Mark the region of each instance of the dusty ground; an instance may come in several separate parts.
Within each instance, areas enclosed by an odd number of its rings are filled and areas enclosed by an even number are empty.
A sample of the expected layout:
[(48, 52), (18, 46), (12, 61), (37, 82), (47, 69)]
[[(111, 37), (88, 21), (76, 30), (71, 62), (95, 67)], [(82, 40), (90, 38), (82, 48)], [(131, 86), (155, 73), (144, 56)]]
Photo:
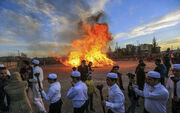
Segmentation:
[[(73, 113), (73, 109), (71, 101), (66, 98), (66, 95), (68, 91), (71, 86), (71, 80), (70, 76), (71, 72), (72, 72), (71, 67), (66, 67), (62, 65), (50, 65), (52, 66), (43, 67), (45, 79), (49, 73), (54, 73), (58, 74), (58, 81), (60, 81), (62, 89), (61, 88), (62, 100), (63, 100), (62, 113)], [(129, 106), (129, 100), (127, 96), (127, 91), (128, 79), (126, 75), (126, 73), (130, 72), (134, 73), (135, 68), (137, 65), (137, 61), (120, 61), (116, 63), (118, 63), (120, 67), (120, 71), (123, 75), (122, 77), (125, 90), (123, 92), (126, 98), (125, 99), (125, 107)], [(108, 72), (111, 70), (112, 66), (107, 66), (109, 67), (94, 68), (94, 71), (92, 75), (95, 85), (102, 84), (104, 85), (103, 92), (104, 98), (107, 97), (108, 91), (108, 87), (107, 87), (105, 79)], [(100, 98), (98, 90), (97, 89), (98, 96), (94, 96), (94, 107), (96, 111), (96, 112), (93, 113), (103, 113), (102, 110), (102, 108), (100, 102)], [(155, 66), (153, 62), (146, 62), (146, 71), (149, 71), (155, 68), (153, 67)], [(143, 113), (143, 101), (141, 98), (140, 103), (140, 107), (137, 107), (136, 112), (137, 113)], [(49, 85), (47, 82), (47, 80), (45, 80), (43, 84), (44, 84), (44, 88), (46, 92), (47, 92)], [(48, 112), (48, 106), (49, 106), (48, 102), (46, 102), (44, 101), (47, 110)], [(169, 109), (170, 105), (168, 103), (168, 111)], [(169, 113), (170, 113), (170, 111), (166, 112)]]

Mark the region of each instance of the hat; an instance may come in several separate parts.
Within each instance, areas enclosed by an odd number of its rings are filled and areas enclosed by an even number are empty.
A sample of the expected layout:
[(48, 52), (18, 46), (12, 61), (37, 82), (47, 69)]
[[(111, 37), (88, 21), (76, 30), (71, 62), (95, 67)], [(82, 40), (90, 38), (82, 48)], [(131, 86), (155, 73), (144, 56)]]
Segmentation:
[(39, 64), (39, 60), (34, 59), (32, 62), (32, 63), (37, 64)]
[(73, 71), (71, 75), (73, 77), (80, 77), (81, 75), (79, 71)]
[(180, 69), (180, 64), (173, 64), (172, 68), (175, 69)]
[(35, 69), (33, 74), (41, 73), (40, 72), (40, 70), (36, 69)]
[(57, 75), (53, 73), (52, 73), (48, 75), (48, 79), (57, 79)]
[(154, 78), (160, 78), (160, 73), (155, 71), (151, 71), (147, 73), (147, 76)]
[(108, 72), (107, 77), (117, 79), (117, 74), (115, 73), (109, 73)]
[(0, 68), (6, 67), (2, 64), (0, 64)]

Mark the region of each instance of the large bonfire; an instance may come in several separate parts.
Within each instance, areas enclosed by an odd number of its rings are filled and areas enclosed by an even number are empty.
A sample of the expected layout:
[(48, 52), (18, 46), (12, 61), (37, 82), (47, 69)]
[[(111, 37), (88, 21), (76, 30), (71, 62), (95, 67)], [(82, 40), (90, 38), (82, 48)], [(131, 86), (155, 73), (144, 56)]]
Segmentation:
[(83, 35), (81, 40), (76, 40), (71, 43), (71, 45), (74, 49), (74, 51), (71, 51), (68, 56), (66, 60), (64, 61), (62, 61), (61, 57), (56, 56), (56, 58), (62, 62), (64, 64), (68, 66), (74, 66), (76, 67), (80, 65), (81, 64), (81, 60), (85, 60), (88, 62), (93, 62), (93, 66), (98, 66), (113, 65), (113, 61), (107, 57), (106, 52), (105, 54), (106, 47), (107, 49), (108, 44), (112, 39), (110, 33), (108, 32), (108, 28), (107, 24), (95, 24), (91, 25), (85, 24), (87, 25), (82, 25), (82, 29), (86, 30), (85, 31), (85, 35)]

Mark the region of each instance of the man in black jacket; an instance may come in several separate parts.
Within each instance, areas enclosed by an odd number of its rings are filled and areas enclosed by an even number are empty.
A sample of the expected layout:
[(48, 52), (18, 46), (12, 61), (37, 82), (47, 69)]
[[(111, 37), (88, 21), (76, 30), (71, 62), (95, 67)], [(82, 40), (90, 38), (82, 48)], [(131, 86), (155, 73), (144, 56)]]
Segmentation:
[(78, 66), (78, 70), (81, 74), (81, 79), (83, 82), (87, 80), (88, 72), (88, 66), (86, 65), (86, 61), (84, 60), (83, 59), (80, 66)]

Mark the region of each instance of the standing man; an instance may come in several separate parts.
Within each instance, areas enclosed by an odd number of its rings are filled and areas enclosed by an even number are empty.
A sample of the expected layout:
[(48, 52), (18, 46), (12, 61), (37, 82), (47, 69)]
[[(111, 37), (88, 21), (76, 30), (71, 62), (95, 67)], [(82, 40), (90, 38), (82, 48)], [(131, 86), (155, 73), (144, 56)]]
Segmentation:
[(172, 71), (173, 75), (170, 76), (167, 82), (167, 86), (166, 84), (167, 89), (171, 90), (170, 91), (171, 96), (172, 100), (172, 113), (180, 113), (180, 64), (174, 64), (172, 67)]
[(160, 81), (162, 85), (165, 85), (165, 78), (167, 75), (167, 70), (165, 65), (163, 64), (161, 64), (161, 59), (156, 59), (155, 62), (156, 66), (154, 70), (155, 71), (160, 73)]
[(94, 70), (92, 68), (92, 62), (89, 62), (88, 65), (88, 76), (90, 76), (90, 73), (91, 75)]
[(32, 91), (32, 82), (29, 82), (30, 81), (28, 80), (33, 78), (33, 68), (31, 66), (29, 61), (25, 60), (23, 62), (23, 66), (20, 70), (20, 74), (23, 81), (24, 80), (28, 82), (28, 83), (27, 94), (29, 90), (29, 89), (30, 87)]
[(139, 63), (136, 68), (135, 73), (136, 75), (137, 73), (137, 72), (139, 69), (141, 64), (144, 64), (146, 67), (146, 65), (142, 59), (141, 60), (140, 58)]
[(29, 79), (29, 81), (33, 83), (33, 101), (34, 103), (37, 107), (40, 112), (40, 113), (44, 113), (46, 112), (43, 101), (42, 102), (42, 98), (40, 92), (40, 87), (43, 88), (43, 83), (42, 85), (43, 77), (43, 71), (41, 67), (39, 67), (39, 62), (40, 64), (39, 60), (34, 59), (32, 62), (33, 64), (33, 79)]
[(170, 59), (168, 54), (167, 52), (163, 58), (163, 62), (166, 67), (167, 71), (166, 73), (166, 77), (168, 77), (168, 74), (171, 66)]
[(107, 76), (106, 80), (107, 84), (109, 87), (109, 92), (108, 101), (105, 102), (106, 107), (108, 107), (109, 108), (108, 113), (123, 113), (125, 112), (124, 103), (125, 100), (124, 95), (117, 84), (116, 85), (117, 79), (118, 77), (116, 73), (108, 73)]
[(72, 86), (70, 90), (69, 90), (67, 94), (67, 98), (68, 98), (73, 101), (72, 102), (74, 109), (74, 113), (84, 113), (86, 106), (87, 103), (86, 102), (88, 98), (87, 93), (87, 88), (86, 84), (82, 82), (80, 76), (81, 78), (81, 76), (80, 72), (76, 71), (73, 71), (71, 75), (72, 81)]
[(139, 64), (139, 67), (136, 73), (136, 79), (137, 81), (136, 82), (138, 86), (139, 89), (142, 90), (144, 89), (145, 77), (146, 76), (145, 73), (144, 69), (145, 71), (145, 66), (147, 66), (143, 63)]
[(84, 60), (83, 59), (80, 66), (78, 66), (78, 70), (81, 74), (81, 79), (83, 82), (87, 80), (88, 70), (88, 66), (86, 65), (86, 61)]
[(4, 87), (8, 85), (7, 73), (6, 68), (6, 66), (5, 68), (3, 64), (0, 64), (0, 113), (6, 113), (8, 111), (9, 103), (7, 94), (4, 89)]
[(50, 87), (47, 94), (46, 94), (44, 90), (42, 88), (41, 91), (42, 95), (45, 100), (50, 101), (51, 105), (50, 103), (49, 109), (49, 113), (61, 113), (62, 100), (61, 99), (61, 86), (59, 82), (57, 80), (57, 75), (53, 73), (51, 74), (49, 74), (48, 77), (48, 82), (50, 85)]
[(140, 96), (143, 96), (145, 100), (144, 107), (145, 105), (144, 113), (166, 113), (166, 104), (168, 100), (169, 96), (169, 94), (167, 90), (160, 82), (160, 73), (153, 71), (149, 71), (151, 72), (148, 72), (146, 80), (145, 86), (143, 91), (138, 89), (138, 88), (133, 86), (134, 91)]
[(117, 65), (113, 66), (113, 67), (111, 71), (112, 72), (117, 74), (118, 76), (118, 81), (117, 81), (119, 86), (121, 90), (125, 90), (123, 86), (122, 78), (122, 74), (120, 73), (119, 72), (119, 67), (120, 66)]

